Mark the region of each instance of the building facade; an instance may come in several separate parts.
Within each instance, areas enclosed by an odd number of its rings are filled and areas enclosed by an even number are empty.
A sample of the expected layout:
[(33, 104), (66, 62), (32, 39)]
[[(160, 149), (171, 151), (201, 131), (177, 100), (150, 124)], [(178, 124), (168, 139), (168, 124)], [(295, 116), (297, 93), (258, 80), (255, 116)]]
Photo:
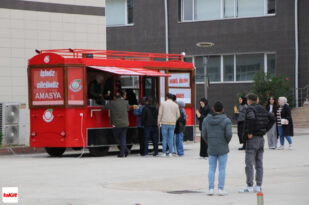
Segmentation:
[[(209, 86), (207, 90), (207, 97), (211, 104), (220, 99), (225, 105), (226, 112), (231, 118), (233, 111), (233, 107), (237, 101), (237, 94), (249, 90), (252, 84), (254, 75), (260, 71), (269, 72), (274, 74), (287, 76), (292, 86), (301, 88), (309, 84), (309, 64), (308, 60), (309, 52), (308, 36), (309, 32), (309, 18), (308, 14), (309, 4), (308, 0), (289, 1), (279, 0), (160, 0), (106, 0), (107, 20), (107, 49), (112, 50), (125, 50), (129, 51), (178, 53), (185, 52), (185, 60), (193, 62), (196, 68), (196, 98), (197, 106), (200, 98), (205, 96), (205, 82), (204, 63), (206, 63)], [(124, 15), (115, 23), (115, 13), (108, 13), (110, 7), (117, 11), (117, 17), (121, 11)], [(197, 42), (210, 42), (215, 44), (211, 47), (198, 47)], [(298, 76), (296, 69), (298, 64)]]
[[(24, 104), (26, 109), (28, 102), (27, 69), (28, 59), (35, 55), (35, 50), (70, 48), (99, 49), (106, 49), (105, 0), (51, 0), (47, 1), (43, 0), (24, 0), (0, 0), (0, 63), (0, 102), (15, 102)], [(29, 129), (29, 114), (27, 109), (25, 117), (28, 131)], [(27, 145), (29, 133), (21, 133), (25, 139), (23, 140)]]

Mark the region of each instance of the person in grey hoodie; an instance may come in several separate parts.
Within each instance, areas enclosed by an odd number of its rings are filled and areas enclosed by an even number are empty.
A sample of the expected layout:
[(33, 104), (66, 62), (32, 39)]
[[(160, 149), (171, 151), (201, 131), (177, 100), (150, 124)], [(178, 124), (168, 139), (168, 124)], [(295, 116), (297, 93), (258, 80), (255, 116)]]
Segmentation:
[(202, 131), (202, 135), (203, 139), (207, 142), (208, 146), (209, 164), (209, 171), (208, 175), (209, 185), (209, 190), (208, 195), (214, 195), (214, 189), (215, 173), (218, 161), (219, 167), (219, 180), (218, 191), (219, 195), (226, 195), (226, 192), (224, 190), (226, 165), (228, 156), (229, 149), (228, 145), (232, 137), (232, 125), (231, 121), (224, 113), (224, 108), (222, 103), (218, 101), (214, 104), (213, 109), (214, 113), (207, 116), (203, 122)]

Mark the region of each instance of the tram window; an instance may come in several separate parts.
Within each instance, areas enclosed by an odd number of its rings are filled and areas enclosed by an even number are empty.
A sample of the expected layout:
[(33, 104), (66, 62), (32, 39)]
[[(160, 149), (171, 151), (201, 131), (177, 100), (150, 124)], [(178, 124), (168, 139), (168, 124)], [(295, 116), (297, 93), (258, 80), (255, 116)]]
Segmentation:
[(150, 97), (152, 98), (154, 102), (158, 103), (158, 78), (154, 77), (147, 77), (143, 78), (143, 96), (146, 97)]
[(88, 105), (92, 106), (97, 105), (104, 105), (105, 100), (108, 100), (112, 98), (113, 92), (113, 86), (112, 75), (108, 73), (89, 69), (87, 73), (88, 96)]
[(120, 78), (121, 84), (123, 89), (139, 89), (139, 77), (135, 76), (121, 76)]
[(140, 100), (139, 98), (140, 94), (139, 77), (137, 76), (121, 76), (120, 79), (122, 87), (122, 88), (125, 92), (126, 97), (127, 101), (128, 99), (129, 105), (137, 105)]

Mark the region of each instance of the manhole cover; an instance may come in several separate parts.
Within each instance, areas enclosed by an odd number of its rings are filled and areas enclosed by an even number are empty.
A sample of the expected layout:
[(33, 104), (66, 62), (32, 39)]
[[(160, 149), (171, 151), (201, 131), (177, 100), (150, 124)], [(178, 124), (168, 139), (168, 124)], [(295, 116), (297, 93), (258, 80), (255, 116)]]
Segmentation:
[(202, 193), (200, 191), (186, 190), (180, 190), (176, 191), (169, 191), (166, 193), (173, 194), (189, 194)]

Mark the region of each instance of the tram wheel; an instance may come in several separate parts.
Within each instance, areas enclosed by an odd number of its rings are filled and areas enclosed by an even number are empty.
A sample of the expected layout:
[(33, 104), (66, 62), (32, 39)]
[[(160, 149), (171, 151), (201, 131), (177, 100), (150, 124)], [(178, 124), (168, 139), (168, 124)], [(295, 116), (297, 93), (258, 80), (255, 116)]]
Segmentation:
[(45, 147), (46, 152), (51, 156), (54, 157), (59, 157), (65, 152), (66, 148), (64, 147)]
[(90, 147), (88, 148), (91, 155), (94, 156), (103, 156), (107, 155), (109, 150), (109, 146), (105, 146), (103, 147)]

